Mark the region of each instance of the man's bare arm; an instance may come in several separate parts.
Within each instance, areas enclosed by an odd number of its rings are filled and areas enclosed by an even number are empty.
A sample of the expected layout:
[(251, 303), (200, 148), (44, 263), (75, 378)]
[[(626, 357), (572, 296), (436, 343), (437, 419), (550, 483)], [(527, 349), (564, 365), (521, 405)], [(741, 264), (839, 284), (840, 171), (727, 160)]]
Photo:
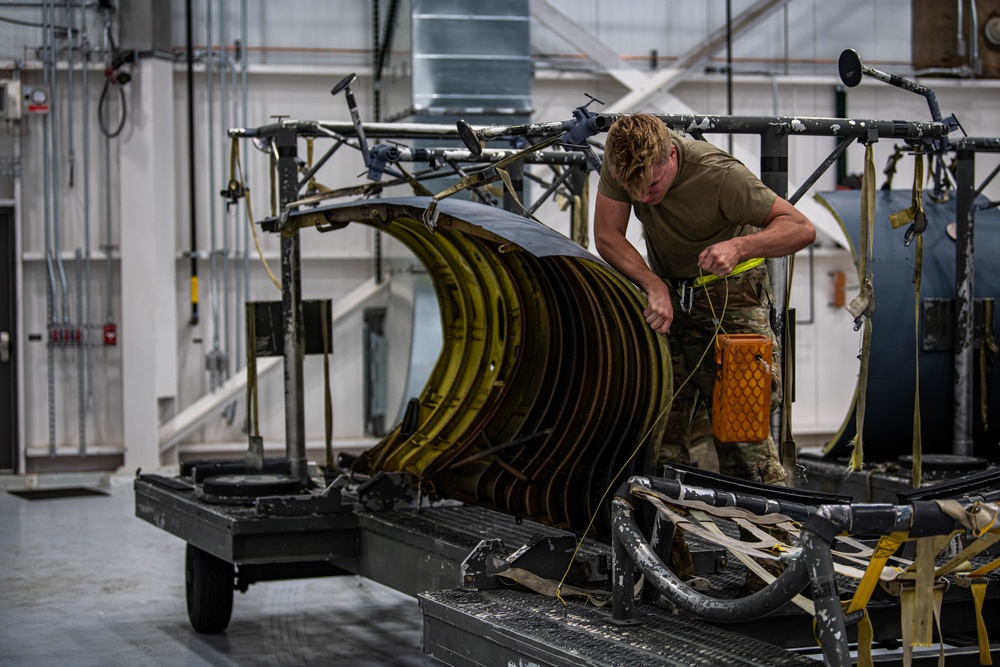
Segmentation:
[(669, 292), (662, 279), (651, 271), (640, 254), (625, 237), (631, 210), (630, 203), (617, 201), (598, 192), (595, 207), (595, 244), (600, 255), (616, 269), (634, 282), (648, 295), (648, 307), (643, 311), (647, 322), (658, 334), (668, 334), (673, 318), (673, 308)]
[(721, 276), (725, 276), (732, 272), (738, 263), (754, 257), (774, 258), (792, 254), (815, 241), (815, 230), (811, 222), (785, 199), (778, 197), (770, 210), (762, 230), (752, 234), (735, 238), (709, 246), (699, 255), (698, 264), (705, 272)]

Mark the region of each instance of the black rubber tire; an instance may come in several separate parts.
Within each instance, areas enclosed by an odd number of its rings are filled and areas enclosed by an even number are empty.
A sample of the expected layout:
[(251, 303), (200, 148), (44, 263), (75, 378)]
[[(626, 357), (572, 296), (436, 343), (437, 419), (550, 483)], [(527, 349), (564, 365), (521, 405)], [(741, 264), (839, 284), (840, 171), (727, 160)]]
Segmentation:
[(235, 571), (233, 565), (188, 543), (186, 551), (185, 576), (187, 609), (190, 622), (196, 632), (207, 634), (222, 632), (227, 628), (232, 614)]

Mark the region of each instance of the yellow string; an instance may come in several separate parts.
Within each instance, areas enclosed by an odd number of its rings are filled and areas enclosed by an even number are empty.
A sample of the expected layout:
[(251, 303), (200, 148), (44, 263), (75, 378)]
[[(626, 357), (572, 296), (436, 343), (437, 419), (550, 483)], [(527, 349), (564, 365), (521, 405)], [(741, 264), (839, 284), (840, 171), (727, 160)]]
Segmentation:
[[(631, 454), (619, 470), (611, 479), (616, 480), (620, 477), (641, 449), (664, 415), (668, 415), (676, 397), (697, 371), (709, 350), (713, 348), (715, 340), (721, 327), (722, 320), (718, 318), (716, 327), (711, 340), (704, 350), (690, 373), (674, 391), (667, 404), (641, 438)], [(596, 506), (598, 508), (592, 515), (583, 533), (580, 537), (576, 547), (556, 588), (556, 598), (566, 606), (568, 604), (561, 595), (562, 586), (596, 518), (597, 513), (613, 487), (609, 485), (604, 492)], [(723, 318), (728, 305), (729, 289), (727, 280), (726, 283), (726, 292), (722, 312)], [(712, 308), (710, 297), (709, 304)]]

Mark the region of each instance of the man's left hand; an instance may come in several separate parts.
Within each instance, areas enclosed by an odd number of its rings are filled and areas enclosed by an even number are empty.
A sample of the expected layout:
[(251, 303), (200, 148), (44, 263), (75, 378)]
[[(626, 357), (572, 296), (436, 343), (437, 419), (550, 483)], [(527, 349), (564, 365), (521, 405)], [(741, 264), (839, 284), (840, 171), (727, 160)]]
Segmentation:
[(714, 274), (720, 277), (728, 276), (735, 268), (740, 261), (740, 255), (737, 245), (738, 238), (721, 242), (710, 246), (701, 252), (698, 258), (698, 265), (704, 272)]

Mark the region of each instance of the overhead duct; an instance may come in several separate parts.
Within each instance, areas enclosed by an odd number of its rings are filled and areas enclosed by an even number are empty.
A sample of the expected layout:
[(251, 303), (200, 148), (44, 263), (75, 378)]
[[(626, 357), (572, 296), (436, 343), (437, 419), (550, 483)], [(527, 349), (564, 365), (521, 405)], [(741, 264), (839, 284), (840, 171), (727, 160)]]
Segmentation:
[(430, 199), (415, 197), (339, 204), (314, 209), (307, 214), (320, 230), (339, 228), (351, 221), (377, 226), (409, 247), (428, 271), (438, 300), (443, 336), (442, 349), (428, 381), (400, 424), (365, 456), (371, 471), (408, 472), (425, 493), (498, 509), (551, 524), (581, 530), (597, 515), (596, 532), (608, 530), (608, 513), (601, 500), (628, 474), (646, 471), (651, 445), (660, 439), (673, 389), (667, 338), (656, 335), (643, 319), (644, 299), (633, 284), (578, 245), (541, 224), (504, 211), (456, 199), (442, 200), (437, 230), (432, 234), (419, 220)]
[(531, 113), (530, 13), (528, 0), (511, 0), (501, 3), (484, 3), (473, 0), (413, 0), (412, 17), (412, 48), (413, 70), (412, 85), (413, 107), (418, 115), (435, 116), (502, 115), (527, 115)]

